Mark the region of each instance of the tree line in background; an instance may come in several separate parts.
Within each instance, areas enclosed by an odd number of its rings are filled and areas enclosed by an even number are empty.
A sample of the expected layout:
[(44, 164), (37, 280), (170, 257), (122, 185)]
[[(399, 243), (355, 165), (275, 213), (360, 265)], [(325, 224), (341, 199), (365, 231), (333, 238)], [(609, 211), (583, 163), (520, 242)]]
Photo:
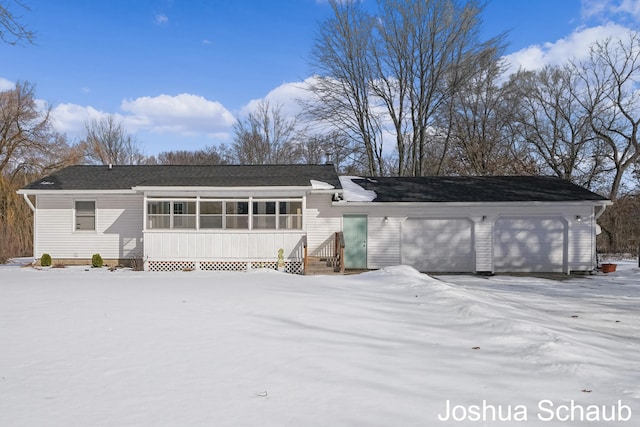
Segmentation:
[[(417, 176), (434, 175), (488, 175), (541, 174), (557, 176), (602, 194), (615, 202), (599, 221), (603, 229), (598, 248), (607, 251), (633, 251), (640, 242), (640, 146), (638, 140), (640, 114), (640, 35), (635, 31), (620, 39), (610, 38), (593, 42), (588, 58), (532, 71), (522, 70), (509, 74), (503, 59), (505, 34), (486, 40), (479, 38), (483, 5), (476, 1), (435, 0), (421, 1), (380, 0), (375, 10), (366, 9), (362, 2), (351, 0), (330, 0), (334, 15), (321, 24), (311, 57), (316, 75), (309, 80), (309, 95), (301, 103), (303, 113), (295, 118), (283, 113), (282, 106), (263, 102), (250, 115), (236, 121), (232, 143), (193, 151), (177, 150), (146, 157), (135, 139), (113, 115), (86, 122), (84, 139), (73, 144), (53, 129), (48, 110), (37, 107), (34, 86), (24, 81), (0, 95), (0, 259), (29, 254), (32, 237), (30, 211), (14, 192), (30, 181), (70, 164), (275, 164), (332, 162), (340, 174)], [(16, 26), (31, 38), (32, 32)]]

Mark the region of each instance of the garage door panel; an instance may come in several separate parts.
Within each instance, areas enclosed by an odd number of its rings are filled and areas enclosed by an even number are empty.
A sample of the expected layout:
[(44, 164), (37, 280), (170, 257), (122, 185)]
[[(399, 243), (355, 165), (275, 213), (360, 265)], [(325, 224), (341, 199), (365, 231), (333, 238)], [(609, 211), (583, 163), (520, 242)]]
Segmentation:
[(495, 227), (494, 254), (494, 267), (497, 272), (562, 272), (565, 260), (565, 222), (560, 218), (503, 218), (497, 221)]
[(432, 272), (469, 272), (474, 271), (474, 266), (472, 232), (472, 223), (465, 219), (425, 219), (409, 218), (402, 224), (402, 263), (412, 266), (421, 271)]

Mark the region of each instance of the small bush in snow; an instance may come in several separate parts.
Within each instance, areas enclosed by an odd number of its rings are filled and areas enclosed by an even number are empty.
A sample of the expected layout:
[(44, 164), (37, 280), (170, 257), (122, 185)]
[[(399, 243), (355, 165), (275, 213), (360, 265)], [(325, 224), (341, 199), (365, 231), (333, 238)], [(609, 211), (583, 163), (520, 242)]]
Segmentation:
[(41, 266), (46, 267), (47, 267), (51, 266), (52, 262), (52, 259), (50, 255), (46, 253), (42, 255), (40, 261)]
[(92, 257), (92, 266), (95, 268), (99, 268), (103, 267), (103, 260), (100, 254), (94, 254)]
[(280, 268), (284, 268), (285, 264), (284, 257), (284, 249), (280, 248), (278, 251), (278, 257), (277, 266)]

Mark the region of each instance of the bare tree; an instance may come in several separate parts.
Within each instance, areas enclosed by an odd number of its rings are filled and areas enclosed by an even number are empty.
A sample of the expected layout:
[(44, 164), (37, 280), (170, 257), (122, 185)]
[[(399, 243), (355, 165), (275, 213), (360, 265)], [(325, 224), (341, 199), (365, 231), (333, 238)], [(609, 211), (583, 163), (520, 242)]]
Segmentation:
[[(15, 13), (9, 10), (8, 2), (4, 4), (0, 4), (0, 40), (11, 45), (26, 43), (33, 43), (35, 36), (34, 32), (30, 30), (25, 26), (19, 22), (19, 17), (15, 15)], [(26, 10), (30, 10), (23, 2), (16, 0), (12, 1), (21, 8)]]
[[(380, 0), (380, 14), (376, 27), (374, 50), (376, 74), (373, 86), (376, 94), (384, 101), (395, 132), (399, 157), (399, 172), (412, 175), (440, 174), (439, 162), (428, 159), (433, 153), (428, 146), (435, 141), (432, 135), (441, 133), (434, 129), (438, 113), (464, 84), (477, 73), (484, 71), (477, 65), (490, 63), (484, 57), (495, 58), (502, 49), (503, 35), (481, 43), (479, 35), (480, 21), (483, 5), (475, 0), (460, 2), (453, 0), (430, 0), (422, 1)], [(448, 140), (444, 139), (444, 151), (448, 150)], [(427, 168), (428, 164), (438, 165), (437, 169)], [(409, 167), (405, 172), (405, 164)]]
[(640, 158), (640, 143), (638, 139), (638, 133), (640, 125), (640, 99), (638, 95), (640, 78), (640, 33), (630, 31), (625, 39), (608, 39), (594, 43), (591, 47), (590, 56), (587, 60), (572, 65), (583, 85), (584, 89), (579, 99), (587, 113), (590, 125), (597, 138), (603, 143), (607, 150), (606, 156), (612, 175), (608, 193), (610, 199), (615, 200), (620, 194), (624, 178), (633, 168)]
[(608, 208), (598, 222), (601, 227), (603, 232), (598, 238), (598, 247), (600, 251), (611, 253), (628, 253), (635, 254), (640, 243), (640, 218), (638, 214), (640, 211), (640, 193), (634, 194), (626, 194), (619, 196), (613, 206)]
[(300, 149), (300, 160), (302, 163), (311, 164), (332, 163), (335, 167), (339, 174), (360, 174), (367, 171), (366, 164), (366, 159), (362, 152), (361, 148), (350, 139), (342, 133), (337, 131), (331, 133), (310, 135), (302, 139)]
[(367, 170), (370, 175), (381, 174), (383, 157), (381, 120), (375, 109), (375, 103), (372, 98), (371, 85), (373, 74), (371, 53), (372, 49), (372, 31), (376, 20), (364, 11), (360, 1), (354, 0), (329, 0), (334, 15), (325, 21), (319, 31), (312, 53), (312, 64), (317, 74), (310, 82), (309, 87), (312, 97), (303, 103), (307, 115), (320, 124), (328, 124), (363, 146), (367, 161)]
[(123, 126), (114, 115), (111, 114), (100, 120), (94, 119), (90, 120), (85, 124), (86, 136), (83, 142), (85, 150), (85, 157), (89, 163), (121, 165), (128, 164), (137, 164), (144, 163), (145, 158), (138, 146), (138, 144), (133, 136), (129, 134)]
[(67, 144), (66, 138), (56, 132), (52, 127), (48, 108), (41, 109), (36, 105), (35, 90), (32, 84), (19, 82), (12, 90), (0, 92), (0, 243), (0, 264), (10, 256), (24, 256), (30, 254), (32, 239), (31, 211), (16, 193), (19, 188), (45, 174), (70, 164), (76, 163), (80, 158), (78, 149)]
[(438, 173), (462, 175), (499, 175), (536, 172), (530, 167), (534, 163), (526, 151), (516, 143), (512, 137), (514, 110), (519, 98), (511, 95), (509, 82), (501, 83), (503, 76), (503, 63), (502, 59), (486, 56), (470, 66), (476, 67), (476, 72), (469, 78), (465, 80), (445, 103), (436, 116), (437, 128), (443, 129), (445, 142), (441, 143), (439, 148), (441, 157), (436, 169)]
[(146, 163), (150, 164), (173, 165), (214, 165), (225, 164), (227, 163), (224, 157), (224, 153), (221, 154), (215, 147), (207, 147), (202, 149), (193, 151), (181, 150), (160, 152), (156, 157), (153, 156), (147, 159)]
[(49, 167), (56, 168), (60, 161), (67, 158), (70, 154), (71, 147), (67, 144), (65, 137), (57, 133), (52, 126), (49, 106), (41, 110), (36, 103), (35, 88), (32, 84), (25, 82), (18, 82), (14, 89), (0, 92), (0, 173), (6, 176), (10, 174), (27, 173), (38, 173)]
[[(483, 4), (474, 0), (463, 2), (452, 0), (380, 0), (376, 11), (368, 13), (361, 2), (352, 0), (343, 1), (332, 0), (333, 16), (322, 24), (313, 54), (313, 64), (319, 76), (312, 83), (310, 89), (314, 97), (312, 102), (306, 104), (307, 111), (320, 120), (329, 123), (353, 136), (363, 144), (369, 161), (371, 174), (394, 169), (400, 174), (415, 175), (440, 173), (442, 154), (448, 150), (448, 140), (440, 138), (442, 131), (436, 128), (436, 118), (438, 113), (462, 85), (478, 71), (477, 62), (486, 56), (495, 57), (502, 49), (503, 35), (481, 43), (479, 33)], [(397, 168), (385, 167), (382, 137), (391, 133), (396, 140)]]
[(519, 101), (518, 107), (513, 110), (518, 125), (518, 136), (535, 154), (542, 169), (563, 179), (591, 188), (604, 171), (602, 166), (600, 145), (590, 125), (588, 114), (578, 101), (580, 82), (572, 67), (548, 66), (538, 71), (520, 71), (511, 77), (510, 85)]
[(283, 114), (281, 104), (273, 107), (267, 102), (261, 102), (253, 112), (244, 120), (238, 120), (234, 127), (235, 137), (230, 149), (235, 161), (241, 164), (285, 164), (298, 162), (299, 157), (297, 140), (296, 119), (287, 117)]

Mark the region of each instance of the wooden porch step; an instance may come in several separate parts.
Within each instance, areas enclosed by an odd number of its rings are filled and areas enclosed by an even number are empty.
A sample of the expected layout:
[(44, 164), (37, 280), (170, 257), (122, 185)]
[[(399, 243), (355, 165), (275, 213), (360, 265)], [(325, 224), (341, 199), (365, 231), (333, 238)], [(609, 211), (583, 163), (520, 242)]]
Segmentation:
[(329, 261), (327, 258), (319, 257), (307, 257), (306, 267), (305, 271), (305, 275), (315, 275), (320, 274), (324, 275), (341, 274), (338, 270), (338, 272), (334, 271), (334, 266), (329, 265)]

